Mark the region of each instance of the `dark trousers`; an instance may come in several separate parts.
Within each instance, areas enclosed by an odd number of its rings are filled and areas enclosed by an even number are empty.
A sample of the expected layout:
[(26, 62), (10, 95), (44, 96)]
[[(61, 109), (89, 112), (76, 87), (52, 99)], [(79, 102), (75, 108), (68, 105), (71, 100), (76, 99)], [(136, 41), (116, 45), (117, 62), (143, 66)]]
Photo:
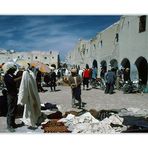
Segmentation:
[(7, 97), (7, 104), (8, 108), (7, 117), (7, 126), (8, 128), (12, 126), (13, 127), (15, 123), (15, 118), (17, 106), (17, 99), (18, 101), (17, 95), (8, 94)]
[(53, 92), (53, 88), (55, 92), (56, 88), (56, 82), (52, 81), (50, 85), (51, 92), (52, 90)]
[(114, 89), (114, 84), (112, 83), (106, 83), (106, 87), (105, 92), (106, 93), (112, 94)]
[(44, 90), (41, 85), (41, 84), (42, 83), (37, 81), (37, 85), (38, 91), (39, 92), (45, 91)]
[(76, 104), (75, 103), (75, 100), (77, 100), (80, 108), (81, 106), (81, 88), (79, 87), (75, 87), (77, 88), (72, 88), (72, 105)]
[(85, 84), (88, 89), (89, 85), (89, 78), (83, 78), (83, 88), (85, 88)]

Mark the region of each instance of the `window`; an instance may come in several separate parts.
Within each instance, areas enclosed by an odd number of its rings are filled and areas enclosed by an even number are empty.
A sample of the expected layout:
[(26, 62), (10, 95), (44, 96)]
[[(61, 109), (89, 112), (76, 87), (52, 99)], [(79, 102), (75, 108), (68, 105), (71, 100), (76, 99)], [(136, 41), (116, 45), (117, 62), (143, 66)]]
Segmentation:
[(128, 22), (128, 28), (129, 26), (129, 20)]
[(44, 57), (44, 59), (47, 59), (47, 57)]
[(51, 58), (54, 59), (54, 57)]
[(140, 16), (139, 21), (139, 33), (144, 32), (146, 29), (146, 16), (144, 15), (145, 16)]
[(30, 57), (27, 58), (30, 59)]
[(52, 54), (52, 51), (50, 51), (50, 54)]
[(35, 59), (39, 58), (37, 57), (36, 55)]
[(20, 58), (20, 56), (17, 57)]
[(85, 48), (83, 48), (82, 50), (83, 56), (85, 53)]
[(119, 35), (120, 34), (116, 33), (116, 37), (115, 38), (117, 43), (119, 40)]
[(101, 47), (102, 49), (103, 43), (102, 39), (100, 42)]

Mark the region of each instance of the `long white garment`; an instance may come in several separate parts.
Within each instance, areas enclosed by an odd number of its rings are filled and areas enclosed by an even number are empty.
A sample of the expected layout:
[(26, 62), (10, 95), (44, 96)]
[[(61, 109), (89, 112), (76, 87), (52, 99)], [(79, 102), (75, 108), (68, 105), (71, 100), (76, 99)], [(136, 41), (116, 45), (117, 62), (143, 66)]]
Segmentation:
[(32, 71), (28, 70), (29, 71), (24, 71), (23, 74), (19, 90), (18, 99), (18, 104), (23, 104), (24, 106), (24, 110), (23, 117), (22, 121), (27, 125), (30, 126), (35, 127), (38, 119), (41, 115), (41, 113), (40, 98), (38, 93), (37, 86), (34, 74)]

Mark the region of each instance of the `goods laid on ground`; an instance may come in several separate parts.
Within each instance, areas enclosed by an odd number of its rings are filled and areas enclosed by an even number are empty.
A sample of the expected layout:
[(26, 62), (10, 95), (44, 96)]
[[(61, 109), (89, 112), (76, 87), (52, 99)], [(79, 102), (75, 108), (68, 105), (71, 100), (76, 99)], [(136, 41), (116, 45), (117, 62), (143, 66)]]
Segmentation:
[(95, 133), (121, 133), (121, 132), (126, 130), (128, 128), (122, 124), (123, 122), (123, 118), (120, 117), (116, 114), (111, 115), (109, 118), (107, 117), (101, 121), (100, 121), (96, 119), (88, 112), (85, 113), (79, 116), (77, 116), (70, 114), (65, 118), (60, 119), (58, 122), (63, 122), (65, 126), (67, 126), (69, 131), (71, 131), (73, 133), (86, 133), (90, 134)]
[(42, 125), (42, 129), (44, 130), (44, 133), (69, 133), (70, 132), (64, 124), (65, 123), (60, 122), (56, 122), (59, 120), (57, 119), (52, 119), (52, 120), (47, 122), (47, 123)]
[(148, 132), (148, 110), (144, 109), (132, 108), (126, 108), (128, 109), (122, 108), (124, 109), (112, 110), (100, 110), (98, 111), (94, 109), (90, 109), (89, 111), (85, 110), (79, 111), (80, 112), (74, 111), (68, 111), (62, 114), (62, 113), (58, 111), (47, 116), (47, 118), (51, 120), (46, 123), (42, 124), (42, 129), (43, 129), (45, 133), (63, 133), (67, 132), (76, 133), (104, 133), (129, 133)]

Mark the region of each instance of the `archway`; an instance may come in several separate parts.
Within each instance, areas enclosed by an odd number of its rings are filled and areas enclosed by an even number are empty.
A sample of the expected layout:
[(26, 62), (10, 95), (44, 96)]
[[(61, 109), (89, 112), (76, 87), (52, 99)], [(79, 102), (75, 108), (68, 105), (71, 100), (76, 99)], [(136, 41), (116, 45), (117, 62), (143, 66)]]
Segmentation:
[[(126, 58), (124, 58), (121, 63), (121, 64), (124, 69), (124, 81), (130, 80), (130, 61)], [(129, 70), (128, 71), (126, 70), (128, 67)]]
[(104, 79), (106, 71), (107, 71), (107, 63), (104, 59), (102, 62), (101, 60), (101, 64), (100, 62), (101, 66), (100, 76), (103, 80)]
[(110, 62), (110, 66), (116, 69), (118, 69), (118, 63), (116, 59), (112, 59)]
[(101, 61), (100, 65), (101, 63), (101, 69), (105, 69), (103, 70), (107, 71), (107, 63), (104, 59), (103, 61)]
[(94, 67), (98, 68), (98, 65), (97, 60), (94, 59), (93, 62), (92, 67)]
[(114, 71), (116, 73), (118, 69), (118, 63), (116, 59), (112, 59), (110, 62), (110, 65), (111, 67)]
[(89, 65), (87, 63), (85, 67), (87, 68), (85, 69), (89, 69)]
[(55, 64), (51, 64), (51, 67), (54, 67), (56, 70), (56, 65)]
[(126, 58), (124, 58), (121, 63), (122, 67), (127, 68), (131, 69), (130, 68), (130, 61)]
[(142, 81), (141, 83), (145, 85), (147, 84), (147, 81), (148, 77), (147, 79), (148, 75), (148, 65), (147, 60), (143, 57), (142, 56), (138, 58), (135, 63), (137, 67), (139, 75), (139, 79), (143, 80)]

